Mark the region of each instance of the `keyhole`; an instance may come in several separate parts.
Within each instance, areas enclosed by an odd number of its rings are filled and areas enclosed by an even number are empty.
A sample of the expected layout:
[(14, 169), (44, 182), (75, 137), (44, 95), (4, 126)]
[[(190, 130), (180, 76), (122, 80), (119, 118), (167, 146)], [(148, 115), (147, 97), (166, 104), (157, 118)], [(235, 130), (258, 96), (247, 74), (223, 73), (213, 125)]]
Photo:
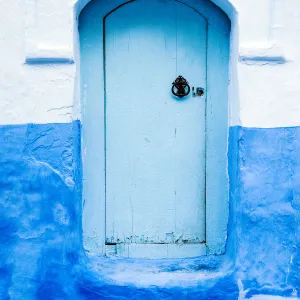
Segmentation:
[(192, 89), (192, 95), (195, 99), (196, 96), (200, 97), (204, 95), (204, 89), (199, 87), (196, 88), (196, 90), (196, 92), (194, 87), (193, 86)]
[(196, 93), (197, 91), (197, 95), (201, 97), (201, 95), (202, 97), (204, 93), (204, 89), (202, 88), (197, 88)]

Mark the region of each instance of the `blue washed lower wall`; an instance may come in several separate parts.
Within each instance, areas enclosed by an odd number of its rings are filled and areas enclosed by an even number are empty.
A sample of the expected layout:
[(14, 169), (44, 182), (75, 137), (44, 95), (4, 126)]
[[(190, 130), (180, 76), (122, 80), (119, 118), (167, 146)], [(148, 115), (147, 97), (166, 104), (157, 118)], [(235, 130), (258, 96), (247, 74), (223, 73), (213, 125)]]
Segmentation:
[[(99, 263), (96, 258), (88, 258), (82, 249), (80, 139), (80, 122), (74, 122), (70, 124), (58, 124), (6, 126), (0, 126), (0, 245), (0, 299), (180, 299), (234, 299), (251, 298), (252, 295), (261, 294), (292, 296), (300, 295), (300, 212), (300, 128), (250, 129), (235, 127), (230, 129), (229, 169), (230, 175), (230, 217), (226, 255), (218, 262), (219, 258), (193, 259), (190, 263), (174, 260), (161, 267), (162, 273), (152, 275), (157, 278), (163, 274), (166, 283), (163, 285), (154, 283), (149, 285), (121, 284), (105, 276), (105, 270), (117, 262), (113, 260)], [(151, 262), (142, 260), (133, 262), (127, 260), (126, 264), (139, 264), (141, 269), (148, 268)], [(190, 285), (180, 283), (180, 278), (190, 271)], [(199, 272), (206, 275), (198, 280)], [(176, 276), (176, 285), (172, 279), (172, 274)]]

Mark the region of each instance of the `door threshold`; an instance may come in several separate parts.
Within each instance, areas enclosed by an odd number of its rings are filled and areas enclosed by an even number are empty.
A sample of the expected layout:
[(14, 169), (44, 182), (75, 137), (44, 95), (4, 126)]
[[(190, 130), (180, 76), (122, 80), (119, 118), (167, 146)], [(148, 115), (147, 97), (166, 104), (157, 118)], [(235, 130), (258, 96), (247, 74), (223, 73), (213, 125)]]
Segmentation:
[(106, 256), (111, 257), (141, 258), (153, 259), (174, 258), (189, 258), (201, 256), (206, 255), (206, 243), (175, 244), (142, 244), (133, 243), (129, 244), (125, 244), (105, 245), (106, 252)]

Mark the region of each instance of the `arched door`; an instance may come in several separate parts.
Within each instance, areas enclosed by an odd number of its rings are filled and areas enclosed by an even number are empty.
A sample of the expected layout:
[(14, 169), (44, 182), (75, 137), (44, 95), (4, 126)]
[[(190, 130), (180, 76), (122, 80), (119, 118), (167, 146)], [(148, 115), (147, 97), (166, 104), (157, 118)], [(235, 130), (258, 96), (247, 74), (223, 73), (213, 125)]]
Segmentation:
[[(104, 21), (105, 95), (105, 160), (106, 182), (106, 245), (114, 248), (118, 255), (141, 257), (181, 257), (196, 256), (204, 253), (205, 241), (205, 190), (206, 114), (207, 20), (191, 7), (175, 1), (160, 1), (140, 0), (131, 2), (118, 8), (107, 16)], [(180, 98), (171, 93), (172, 84), (179, 75), (183, 76), (189, 83), (191, 90), (187, 96)], [(197, 88), (204, 88), (204, 95), (196, 93)]]

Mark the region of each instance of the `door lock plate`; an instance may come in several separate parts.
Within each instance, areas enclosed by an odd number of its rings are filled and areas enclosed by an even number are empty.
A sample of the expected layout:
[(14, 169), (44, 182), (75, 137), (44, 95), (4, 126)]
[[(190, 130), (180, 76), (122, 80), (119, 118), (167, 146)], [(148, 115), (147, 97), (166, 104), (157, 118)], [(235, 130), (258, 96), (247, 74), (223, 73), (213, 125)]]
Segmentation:
[(200, 97), (204, 95), (204, 89), (200, 87), (197, 87), (195, 92), (195, 88), (193, 86), (192, 88), (192, 95), (195, 99), (196, 96)]

